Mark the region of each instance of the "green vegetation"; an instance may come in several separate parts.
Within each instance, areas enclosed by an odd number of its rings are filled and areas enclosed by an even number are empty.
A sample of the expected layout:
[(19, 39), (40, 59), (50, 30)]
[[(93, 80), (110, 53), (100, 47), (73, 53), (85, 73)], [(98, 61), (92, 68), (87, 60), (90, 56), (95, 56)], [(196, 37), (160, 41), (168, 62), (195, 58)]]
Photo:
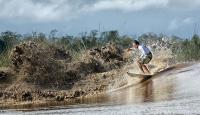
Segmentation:
[(19, 43), (21, 39), (21, 35), (10, 31), (5, 31), (7, 32), (2, 32), (0, 36), (0, 66), (8, 66), (10, 63), (9, 56), (9, 52), (13, 47), (15, 45)]
[(0, 56), (0, 67), (3, 67), (1, 66), (6, 67), (10, 65), (10, 61), (8, 57), (9, 57), (8, 54), (9, 53), (1, 53)]
[(186, 39), (180, 42), (179, 48), (178, 46), (175, 52), (176, 54), (177, 52), (177, 57), (179, 60), (190, 61), (198, 61), (200, 58), (200, 37), (197, 35), (195, 35), (191, 38), (193, 39)]
[[(32, 32), (34, 33), (22, 35), (14, 32), (9, 31), (3, 32), (0, 35), (0, 66), (7, 66), (10, 64), (9, 55), (10, 50), (14, 47), (21, 42), (26, 41), (33, 41), (37, 43), (43, 43), (47, 45), (53, 45), (62, 49), (70, 51), (73, 57), (74, 57), (78, 58), (79, 52), (82, 52), (91, 48), (104, 46), (105, 44), (109, 42), (113, 42), (120, 46), (121, 48), (125, 48), (130, 47), (131, 43), (133, 39), (137, 39), (141, 42), (145, 44), (150, 44), (154, 49), (154, 45), (156, 47), (163, 47), (164, 43), (166, 48), (170, 48), (178, 60), (183, 61), (188, 61), (199, 60), (200, 58), (200, 38), (198, 35), (194, 35), (191, 39), (182, 39), (176, 36), (166, 37), (165, 35), (161, 34), (158, 35), (153, 33), (149, 33), (143, 34), (137, 38), (135, 38), (128, 36), (121, 36), (118, 31), (111, 31), (101, 32), (101, 33), (96, 30), (92, 30), (91, 32), (87, 33), (82, 33), (78, 36), (69, 36), (71, 35), (59, 36), (57, 34), (57, 30), (52, 30), (49, 34), (49, 35), (42, 33)], [(166, 42), (163, 38), (168, 38)]]

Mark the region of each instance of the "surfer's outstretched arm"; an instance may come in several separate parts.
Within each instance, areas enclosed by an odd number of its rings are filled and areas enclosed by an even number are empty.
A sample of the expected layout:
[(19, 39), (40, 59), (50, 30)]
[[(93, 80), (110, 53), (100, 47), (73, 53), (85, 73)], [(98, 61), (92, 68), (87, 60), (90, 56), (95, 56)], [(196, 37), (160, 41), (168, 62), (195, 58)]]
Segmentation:
[(130, 51), (134, 49), (132, 48), (128, 48), (127, 51), (129, 52)]

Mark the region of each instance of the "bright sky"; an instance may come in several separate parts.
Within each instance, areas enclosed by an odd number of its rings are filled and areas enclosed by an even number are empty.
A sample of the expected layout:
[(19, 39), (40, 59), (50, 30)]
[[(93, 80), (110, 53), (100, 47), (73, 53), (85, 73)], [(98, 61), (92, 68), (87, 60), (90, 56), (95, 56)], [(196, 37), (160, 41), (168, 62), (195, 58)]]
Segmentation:
[(113, 30), (117, 30), (124, 34), (133, 35), (139, 35), (142, 33), (148, 32), (163, 33), (169, 35), (176, 35), (184, 37), (190, 37), (194, 33), (194, 29), (199, 35), (200, 27), (200, 14), (199, 16), (200, 8), (200, 0), (0, 0), (0, 31), (10, 30), (21, 33), (30, 33), (33, 31), (48, 33), (53, 29), (57, 29), (60, 34), (68, 34), (77, 35), (82, 32), (91, 30), (95, 29), (99, 29), (99, 24), (101, 31)]

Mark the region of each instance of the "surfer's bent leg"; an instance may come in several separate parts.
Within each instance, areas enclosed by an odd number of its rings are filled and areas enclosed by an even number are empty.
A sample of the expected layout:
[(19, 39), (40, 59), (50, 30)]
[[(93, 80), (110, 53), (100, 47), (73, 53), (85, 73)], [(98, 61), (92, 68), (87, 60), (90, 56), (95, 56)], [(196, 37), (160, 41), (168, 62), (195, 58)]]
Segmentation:
[(150, 72), (146, 65), (143, 64), (142, 67), (149, 75), (150, 73)]
[(143, 69), (142, 64), (139, 59), (138, 61), (137, 59), (137, 63), (140, 69), (143, 73), (145, 73)]
[(141, 58), (137, 61), (139, 66), (142, 66), (140, 68), (145, 75), (145, 71), (147, 74), (150, 74), (150, 72), (146, 65), (144, 64), (148, 64), (151, 60), (152, 58), (152, 54), (150, 54)]

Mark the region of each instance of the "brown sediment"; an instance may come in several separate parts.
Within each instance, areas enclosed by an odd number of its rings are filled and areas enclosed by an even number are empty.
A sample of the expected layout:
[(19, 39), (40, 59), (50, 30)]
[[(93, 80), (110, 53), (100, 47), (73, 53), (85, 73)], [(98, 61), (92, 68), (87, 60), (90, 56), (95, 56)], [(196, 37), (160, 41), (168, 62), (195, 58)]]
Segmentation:
[(73, 100), (78, 98), (95, 95), (99, 94), (105, 91), (110, 83), (114, 81), (116, 75), (119, 74), (119, 69), (123, 66), (125, 62), (123, 58), (123, 51), (118, 47), (114, 44), (110, 43), (104, 47), (100, 48), (95, 48), (91, 50), (84, 54), (80, 60), (72, 60), (72, 57), (69, 52), (58, 48), (54, 46), (48, 45), (39, 44), (32, 42), (26, 42), (19, 45), (15, 47), (11, 53), (10, 57), (12, 61), (12, 67), (7, 72), (3, 70), (0, 73), (0, 80), (4, 86), (1, 88), (0, 95), (0, 99), (1, 107), (5, 107), (9, 105), (19, 105), (28, 104), (43, 103), (51, 101), (58, 101), (56, 102)]
[[(0, 81), (2, 84), (0, 92), (0, 108), (21, 106), (28, 105), (24, 107), (27, 107), (32, 105), (42, 105), (48, 103), (57, 102), (61, 102), (66, 103), (78, 99), (85, 97), (90, 97), (104, 93), (109, 90), (120, 87), (128, 83), (127, 79), (124, 75), (127, 71), (132, 70), (138, 72), (138, 70), (135, 64), (127, 64), (130, 54), (125, 52), (121, 49), (115, 44), (109, 43), (104, 47), (92, 49), (83, 54), (79, 60), (73, 60), (69, 52), (56, 47), (55, 46), (39, 44), (32, 42), (27, 42), (19, 45), (13, 50), (10, 57), (13, 63), (12, 67), (6, 70), (0, 70)], [(160, 57), (155, 53), (154, 58), (149, 65), (149, 68), (154, 72), (167, 67), (172, 59), (169, 56), (171, 55), (169, 50), (168, 55), (165, 51), (165, 57)]]

